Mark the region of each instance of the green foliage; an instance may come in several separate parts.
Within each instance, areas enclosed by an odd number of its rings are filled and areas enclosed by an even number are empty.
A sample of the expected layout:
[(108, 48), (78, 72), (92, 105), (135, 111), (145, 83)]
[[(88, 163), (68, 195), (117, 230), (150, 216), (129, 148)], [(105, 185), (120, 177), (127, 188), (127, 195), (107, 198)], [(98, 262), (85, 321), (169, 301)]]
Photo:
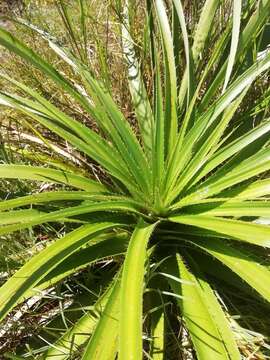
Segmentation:
[[(80, 79), (82, 86), (78, 87), (53, 65), (6, 30), (0, 28), (0, 44), (39, 70), (88, 115), (96, 128), (90, 128), (34, 89), (1, 71), (0, 77), (18, 91), (0, 91), (0, 104), (22, 114), (34, 124), (47, 129), (68, 143), (86, 158), (99, 166), (101, 175), (98, 179), (90, 172), (85, 173), (73, 167), (67, 170), (46, 166), (7, 164), (0, 165), (0, 178), (37, 181), (55, 184), (54, 190), (18, 197), (0, 203), (1, 219), (0, 235), (50, 223), (68, 224), (71, 231), (36, 254), (6, 281), (0, 290), (0, 319), (6, 324), (10, 313), (37, 292), (58, 284), (60, 280), (105, 259), (112, 259), (115, 266), (106, 276), (106, 284), (87, 312), (82, 314), (53, 341), (49, 337), (33, 356), (44, 359), (64, 359), (81, 354), (84, 360), (114, 359), (117, 355), (120, 360), (141, 360), (146, 353), (154, 359), (167, 358), (169, 344), (166, 329), (172, 328), (176, 333), (180, 325), (187, 329), (199, 359), (241, 359), (240, 349), (226, 310), (216, 290), (220, 282), (232, 278), (237, 291), (252, 291), (252, 295), (270, 303), (269, 268), (258, 251), (270, 247), (270, 217), (269, 186), (270, 154), (269, 141), (270, 121), (262, 110), (267, 108), (268, 92), (258, 93), (255, 106), (245, 101), (257, 79), (266, 77), (270, 67), (270, 52), (247, 62), (249, 53), (255, 51), (269, 15), (270, 1), (233, 2), (233, 19), (224, 24), (218, 35), (214, 34), (216, 9), (224, 5), (222, 1), (207, 0), (202, 7), (198, 24), (194, 28), (187, 22), (181, 2), (173, 0), (167, 5), (163, 0), (149, 1), (144, 8), (146, 18), (145, 45), (150, 53), (149, 59), (152, 81), (150, 86), (137, 55), (136, 41), (130, 30), (134, 20), (133, 1), (116, 2), (115, 9), (121, 21), (121, 35), (132, 104), (137, 123), (132, 125), (111, 94), (108, 66), (101, 67), (103, 79), (98, 80), (88, 60), (86, 30), (86, 3), (79, 0), (81, 29), (80, 40), (73, 26), (71, 17), (63, 1), (58, 3), (58, 10), (65, 23), (72, 45), (70, 51), (47, 33), (26, 21), (20, 20), (21, 24), (38, 35)], [(182, 321), (175, 324), (168, 314), (166, 306), (169, 301)], [(214, 260), (222, 266), (214, 278), (210, 267)], [(24, 348), (20, 352), (23, 359), (26, 352)], [(215, 45), (210, 39), (216, 35)], [(210, 265), (205, 266), (206, 257)]]

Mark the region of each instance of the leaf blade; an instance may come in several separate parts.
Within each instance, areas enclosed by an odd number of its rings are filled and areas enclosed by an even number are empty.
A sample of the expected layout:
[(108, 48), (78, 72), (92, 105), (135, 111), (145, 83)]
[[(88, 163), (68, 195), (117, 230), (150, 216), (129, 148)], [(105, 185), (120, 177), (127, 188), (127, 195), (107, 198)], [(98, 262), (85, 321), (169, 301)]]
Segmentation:
[[(119, 341), (119, 360), (141, 360), (143, 354), (142, 341), (142, 300), (143, 292), (144, 266), (147, 256), (146, 247), (152, 232), (157, 224), (152, 224), (150, 225), (141, 220), (137, 225), (133, 233), (127, 252), (126, 258), (124, 263), (121, 284), (120, 307)], [(136, 276), (134, 279), (134, 270), (136, 272)]]

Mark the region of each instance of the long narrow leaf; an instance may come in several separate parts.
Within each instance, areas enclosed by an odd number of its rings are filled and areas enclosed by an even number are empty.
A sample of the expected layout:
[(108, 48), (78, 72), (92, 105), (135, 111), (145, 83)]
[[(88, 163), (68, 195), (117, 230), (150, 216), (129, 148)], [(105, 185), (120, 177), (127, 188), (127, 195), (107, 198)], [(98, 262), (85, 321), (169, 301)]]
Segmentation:
[[(48, 213), (40, 213), (32, 212), (24, 216), (22, 221), (14, 221), (16, 222), (9, 225), (2, 226), (0, 230), (0, 235), (6, 234), (15, 231), (24, 229), (29, 227), (48, 222), (53, 222), (57, 221), (64, 222), (68, 220), (77, 220), (72, 218), (79, 215), (94, 213), (99, 212), (103, 213), (107, 211), (107, 215), (113, 211), (122, 211), (140, 213), (135, 207), (127, 202), (111, 202), (105, 201), (103, 202), (92, 203), (85, 205), (81, 205), (69, 207)], [(8, 220), (8, 217), (14, 217), (12, 212), (6, 216), (6, 220)]]
[(239, 276), (258, 292), (258, 293), (268, 301), (270, 301), (270, 296), (269, 277), (270, 273), (268, 269), (257, 261), (252, 260), (252, 254), (247, 250), (237, 248), (227, 244), (223, 241), (216, 239), (214, 242), (210, 239), (202, 238), (204, 239), (195, 239), (194, 244), (202, 249), (220, 261)]
[(81, 249), (75, 252), (69, 256), (60, 263), (47, 274), (35, 287), (24, 294), (24, 299), (34, 296), (40, 293), (40, 291), (52, 286), (63, 279), (100, 260), (125, 253), (128, 245), (128, 239), (125, 233), (117, 235), (109, 232), (95, 237)]
[(183, 259), (177, 254), (175, 258), (167, 261), (164, 267), (166, 272), (177, 276), (182, 280), (181, 283), (171, 280), (169, 282), (173, 290), (177, 294), (182, 296), (178, 302), (195, 347), (198, 358), (202, 360), (206, 358), (239, 360), (240, 356), (233, 338), (231, 334), (225, 317), (210, 287), (202, 275), (200, 276), (197, 268), (192, 265), (192, 273), (184, 263)]
[(270, 247), (270, 227), (242, 221), (233, 220), (214, 217), (209, 216), (193, 215), (178, 215), (170, 217), (171, 221), (183, 224), (195, 226), (208, 230), (214, 231), (218, 234), (222, 234), (227, 235), (231, 239), (240, 240), (264, 247)]
[(112, 289), (110, 287), (97, 301), (94, 306), (92, 311), (87, 312), (70, 328), (51, 346), (44, 356), (44, 359), (49, 359), (53, 358), (59, 360), (69, 359), (74, 351), (85, 343), (89, 338), (95, 327), (107, 301), (110, 295)]
[(124, 20), (122, 24), (122, 35), (123, 51), (127, 64), (128, 68), (128, 72), (129, 86), (135, 111), (138, 121), (142, 138), (146, 152), (151, 159), (151, 151), (153, 146), (152, 141), (152, 134), (154, 121), (151, 107), (146, 89), (144, 83), (141, 72), (139, 63), (136, 57), (133, 40), (132, 40), (130, 32), (129, 8), (127, 2), (124, 6)]
[[(178, 176), (186, 165), (188, 160), (190, 160), (194, 146), (200, 138), (213, 123), (217, 118), (226, 108), (247, 86), (251, 84), (260, 73), (266, 70), (270, 67), (270, 53), (263, 60), (258, 62), (251, 67), (235, 81), (217, 101), (210, 107), (208, 111), (199, 118), (188, 134), (186, 136), (184, 144), (180, 149), (181, 142), (176, 143), (174, 154), (171, 158), (168, 170), (168, 179), (167, 181), (169, 184), (177, 180)], [(178, 195), (176, 192), (175, 197)]]
[(107, 188), (102, 184), (84, 177), (67, 172), (53, 169), (49, 168), (44, 168), (26, 165), (0, 165), (0, 178), (11, 179), (26, 179), (47, 182), (57, 183), (64, 184), (70, 186), (93, 193), (108, 192)]
[(174, 146), (176, 140), (177, 128), (177, 84), (176, 69), (175, 65), (173, 45), (172, 36), (166, 11), (163, 0), (156, 0), (155, 5), (158, 19), (160, 30), (162, 37), (163, 49), (165, 60), (166, 77), (165, 92), (165, 100), (166, 104), (165, 111), (165, 131), (167, 138), (168, 144), (164, 153), (171, 152)]
[[(97, 325), (84, 354), (81, 360), (110, 360), (114, 358), (117, 351), (118, 328), (119, 326), (118, 319), (119, 315), (120, 287), (120, 280), (116, 277), (115, 283), (108, 299), (106, 305), (104, 309), (101, 313), (100, 319)], [(106, 341), (106, 346), (104, 346), (104, 341)]]
[[(206, 0), (203, 7), (199, 21), (197, 27), (195, 31), (194, 39), (192, 47), (192, 54), (195, 67), (197, 65), (198, 59), (203, 50), (210, 33), (212, 24), (214, 19), (216, 10), (218, 6), (219, 2), (218, 0)], [(183, 103), (186, 94), (187, 88), (187, 71), (186, 69), (182, 80), (178, 98), (180, 108)]]
[(100, 222), (100, 223), (84, 225), (70, 233), (63, 238), (58, 240), (35, 256), (29, 261), (8, 280), (1, 288), (0, 309), (0, 319), (2, 320), (5, 315), (14, 308), (18, 302), (30, 288), (34, 286), (50, 271), (66, 258), (90, 240), (91, 236), (95, 236), (102, 231), (119, 226), (119, 223), (115, 222)]
[[(127, 252), (126, 258), (124, 264), (121, 285), (120, 308), (119, 351), (119, 360), (141, 360), (143, 355), (142, 338), (142, 304), (144, 285), (144, 280), (145, 264), (147, 252), (146, 253), (147, 244), (156, 224), (150, 225), (140, 220), (133, 233)], [(136, 277), (134, 277), (134, 273), (136, 273)]]
[(69, 93), (77, 100), (87, 109), (91, 108), (89, 101), (72, 86), (57, 70), (24, 44), (12, 35), (7, 31), (0, 27), (0, 44), (4, 46), (9, 50), (13, 52), (32, 64), (41, 71), (48, 76), (65, 90)]
[(233, 23), (232, 36), (230, 52), (228, 60), (228, 63), (226, 72), (225, 79), (222, 92), (224, 92), (227, 87), (233, 68), (233, 66), (237, 50), (238, 43), (240, 32), (241, 12), (242, 0), (234, 0), (233, 5)]

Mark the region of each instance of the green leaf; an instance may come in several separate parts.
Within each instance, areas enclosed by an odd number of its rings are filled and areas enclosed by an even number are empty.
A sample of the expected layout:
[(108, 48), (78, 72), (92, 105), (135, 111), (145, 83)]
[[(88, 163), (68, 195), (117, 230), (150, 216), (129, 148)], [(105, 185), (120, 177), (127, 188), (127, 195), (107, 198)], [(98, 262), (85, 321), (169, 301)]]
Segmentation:
[(270, 202), (260, 201), (251, 201), (239, 202), (231, 200), (223, 203), (210, 202), (206, 204), (190, 206), (191, 207), (185, 207), (184, 212), (191, 214), (196, 213), (203, 216), (219, 216), (242, 217), (246, 216), (251, 217), (270, 217)]
[(84, 177), (67, 172), (53, 169), (49, 168), (44, 168), (26, 165), (0, 165), (0, 178), (11, 179), (24, 179), (40, 181), (64, 184), (70, 186), (93, 193), (108, 192), (107, 188), (102, 184)]
[[(85, 101), (83, 105), (86, 109), (94, 118), (103, 131), (105, 128), (107, 133), (127, 164), (129, 169), (133, 174), (143, 190), (151, 194), (151, 190), (149, 168), (145, 156), (139, 143), (128, 122), (124, 117), (113, 100), (107, 92), (103, 85), (96, 81), (84, 65), (77, 59), (64, 49), (63, 49), (52, 40), (54, 39), (47, 36), (49, 35), (35, 27), (28, 25), (44, 37), (56, 53), (66, 60), (83, 79), (86, 87), (95, 101), (95, 108), (90, 104), (88, 98), (84, 96)], [(23, 48), (27, 53), (27, 48), (16, 40), (15, 50), (19, 47)], [(23, 111), (23, 107), (19, 110)], [(117, 167), (115, 167), (116, 172)]]
[(238, 200), (239, 199), (243, 200), (250, 199), (254, 199), (267, 195), (269, 195), (270, 191), (270, 179), (264, 179), (262, 180), (258, 180), (253, 182), (249, 184), (245, 184), (241, 186), (234, 188), (236, 193), (233, 194), (234, 198)]
[(91, 94), (95, 97), (95, 101), (99, 111), (104, 115), (103, 122), (108, 118), (107, 125), (107, 131), (111, 136), (112, 141), (127, 164), (130, 171), (136, 179), (138, 184), (141, 186), (141, 190), (147, 193), (147, 195), (151, 194), (152, 187), (151, 186), (151, 179), (149, 166), (145, 155), (139, 142), (126, 119), (104, 87), (91, 77), (90, 73), (84, 73), (85, 79), (92, 93)]
[(165, 316), (163, 310), (164, 309), (160, 309), (155, 311), (155, 313), (151, 315), (151, 334), (152, 338), (151, 347), (151, 358), (154, 360), (163, 360), (164, 358), (164, 345), (165, 329)]
[[(168, 286), (166, 280), (163, 280), (163, 278), (155, 273), (152, 266), (151, 272), (153, 274), (148, 281), (147, 286), (149, 290), (146, 294), (146, 305), (148, 310), (145, 318), (146, 324), (148, 320), (150, 323), (151, 335), (150, 350), (149, 354), (153, 360), (163, 360), (165, 357), (166, 345), (165, 341), (166, 337), (166, 325), (168, 325), (167, 313), (166, 307), (169, 303), (165, 304), (164, 298), (162, 294), (163, 290), (164, 289), (168, 290)], [(159, 264), (155, 264), (154, 270), (158, 268)]]
[(177, 86), (177, 81), (173, 45), (173, 41), (168, 19), (163, 1), (164, 0), (155, 0), (155, 5), (161, 36), (162, 34), (162, 43), (164, 56), (165, 68), (165, 104), (166, 102), (165, 111), (165, 137), (167, 140), (168, 145), (165, 144), (166, 148), (165, 153), (171, 153), (174, 146), (176, 140), (177, 130)]
[(91, 238), (108, 229), (117, 227), (122, 223), (116, 222), (102, 222), (100, 223), (87, 224), (73, 231), (64, 237), (59, 239), (54, 243), (40, 252), (30, 260), (13, 275), (1, 288), (0, 311), (0, 320), (2, 320), (8, 312), (12, 310), (23, 297), (25, 293), (43, 279), (46, 274), (48, 273), (67, 257), (77, 250), (82, 246), (88, 242)]
[(227, 235), (229, 239), (246, 241), (252, 244), (270, 248), (270, 227), (242, 221), (233, 220), (229, 219), (217, 218), (213, 216), (191, 215), (177, 215), (169, 217), (169, 220), (177, 223), (195, 226), (200, 228), (217, 232), (217, 234), (222, 234)]
[(216, 238), (214, 242), (212, 239), (203, 238), (201, 239), (197, 239), (193, 241), (194, 245), (195, 245), (220, 261), (231, 270), (237, 274), (241, 278), (258, 292), (265, 299), (269, 302), (270, 300), (270, 294), (269, 279), (270, 273), (268, 269), (257, 261), (256, 262), (252, 256), (252, 253), (246, 249), (237, 248), (232, 245), (228, 244), (221, 240), (217, 239)]
[[(23, 106), (18, 108), (22, 111), (25, 109), (25, 105), (29, 103), (28, 110), (28, 115), (32, 111), (35, 115), (37, 111), (45, 117), (52, 119), (66, 128), (71, 134), (75, 135), (79, 138), (75, 144), (80, 150), (80, 144), (82, 144), (82, 140), (91, 147), (85, 146), (81, 149), (91, 156), (97, 161), (102, 161), (102, 158), (109, 163), (112, 162), (116, 165), (124, 167), (124, 165), (120, 155), (113, 146), (108, 146), (108, 143), (100, 136), (92, 130), (69, 116), (60, 110), (50, 102), (43, 97), (36, 91), (0, 72), (1, 77), (10, 82), (21, 90), (35, 100), (35, 102), (33, 102), (21, 97), (9, 94), (5, 98), (3, 92), (1, 97), (8, 101), (8, 97), (16, 101), (10, 104), (14, 106), (17, 104)], [(95, 158), (95, 153), (99, 155)], [(113, 153), (113, 158), (110, 157)]]
[(122, 34), (123, 54), (124, 54), (128, 69), (128, 74), (129, 86), (133, 104), (140, 129), (140, 131), (146, 152), (148, 154), (148, 158), (151, 159), (151, 154), (153, 146), (152, 141), (152, 133), (153, 129), (154, 121), (153, 115), (148, 95), (146, 90), (141, 72), (139, 63), (136, 57), (134, 43), (130, 33), (130, 29), (129, 8), (127, 3), (125, 3), (123, 11)]
[(183, 170), (191, 158), (194, 147), (206, 131), (214, 122), (218, 117), (236, 97), (260, 75), (260, 73), (266, 70), (270, 67), (270, 54), (268, 54), (263, 60), (256, 63), (234, 81), (220, 98), (214, 102), (211, 106), (196, 122), (185, 138), (183, 145), (181, 143), (181, 137), (178, 137), (178, 141), (175, 147), (173, 154), (170, 159), (168, 166), (166, 186), (167, 192), (169, 192), (170, 202), (180, 194), (177, 190), (172, 192), (171, 190), (177, 180), (179, 175)]
[(190, 180), (196, 179), (196, 174), (207, 160), (211, 153), (218, 143), (229, 123), (232, 119), (240, 104), (241, 104), (244, 97), (246, 94), (247, 88), (235, 101), (231, 103), (224, 113), (224, 115), (219, 119), (217, 119), (216, 124), (214, 124), (209, 133), (205, 134), (204, 137), (205, 141), (200, 141), (200, 143), (194, 151), (196, 153), (187, 166), (184, 173), (180, 175), (176, 184), (173, 192), (178, 194), (183, 190)]
[(143, 355), (142, 338), (142, 307), (143, 299), (144, 283), (145, 263), (147, 259), (147, 244), (156, 224), (150, 225), (141, 220), (140, 220), (135, 229), (131, 238), (124, 264), (121, 285), (119, 327), (119, 360), (141, 360)]
[[(102, 318), (106, 317), (106, 312), (107, 308), (105, 307), (113, 291), (113, 283), (102, 296), (99, 297), (96, 302), (91, 311), (87, 312), (70, 328), (53, 344), (45, 354), (44, 359), (49, 359), (53, 358), (59, 360), (69, 359), (72, 355), (72, 351), (85, 343), (89, 338), (94, 331), (93, 338), (96, 337), (96, 332), (95, 328), (98, 322), (100, 317)], [(96, 354), (96, 359), (106, 359), (106, 357), (102, 357), (101, 351)], [(108, 337), (106, 343), (107, 347), (103, 347), (103, 351), (108, 351), (109, 338)], [(86, 352), (89, 359), (95, 359), (91, 353)], [(112, 330), (110, 331), (116, 330), (114, 326), (113, 330), (112, 328), (107, 329), (107, 331)], [(110, 320), (110, 326), (114, 324), (114, 321)]]
[(128, 239), (126, 234), (119, 234), (110, 233), (99, 235), (92, 239), (90, 241), (85, 247), (75, 252), (69, 256), (48, 273), (35, 287), (34, 289), (27, 292), (23, 297), (26, 298), (36, 295), (39, 291), (47, 288), (55, 284), (66, 277), (71, 275), (93, 263), (97, 262), (99, 260), (122, 254), (126, 252), (128, 244)]
[(43, 213), (39, 211), (34, 209), (29, 209), (25, 210), (19, 210), (11, 211), (7, 213), (1, 213), (0, 224), (1, 225), (7, 225), (14, 224), (14, 223), (27, 221), (28, 218), (34, 216), (34, 217), (42, 214)]
[(208, 159), (206, 159), (206, 163), (204, 165), (196, 175), (193, 181), (192, 180), (192, 185), (196, 183), (218, 166), (225, 162), (225, 161), (251, 144), (261, 137), (270, 132), (270, 122), (268, 118), (261, 124), (256, 127), (245, 134), (239, 137), (227, 145), (223, 146), (217, 151)]
[(106, 305), (104, 309), (101, 313), (100, 319), (98, 323), (82, 358), (82, 360), (109, 360), (114, 359), (117, 351), (118, 343), (117, 344), (119, 329), (119, 311), (120, 291), (121, 293), (120, 284), (120, 280), (116, 277), (114, 286), (107, 301)]
[(229, 167), (220, 168), (218, 172), (209, 178), (199, 186), (192, 191), (190, 195), (188, 195), (181, 200), (181, 203), (191, 204), (194, 200), (203, 199), (214, 195), (219, 193), (225, 189), (265, 172), (270, 169), (270, 148), (266, 148), (261, 150), (251, 157), (247, 158), (238, 165), (237, 164), (231, 168)]
[[(0, 235), (23, 229), (40, 224), (48, 222), (58, 221), (63, 222), (70, 220), (77, 221), (72, 217), (79, 215), (98, 212), (108, 212), (109, 214), (114, 211), (118, 211), (133, 212), (137, 213), (136, 208), (128, 202), (116, 201), (115, 203), (106, 201), (102, 202), (92, 203), (85, 205), (81, 205), (70, 207), (47, 213), (33, 213), (35, 214), (29, 213), (29, 216), (24, 216), (23, 221), (20, 222), (18, 221), (9, 225), (2, 226), (0, 230)], [(12, 213), (6, 217), (12, 217)]]
[[(192, 52), (194, 64), (197, 65), (199, 57), (204, 49), (207, 39), (209, 36), (214, 18), (215, 17), (215, 13), (219, 3), (219, 0), (206, 0), (203, 6), (201, 14), (199, 21), (195, 30), (194, 38), (192, 48)], [(183, 103), (187, 89), (187, 71), (186, 69), (180, 86), (178, 99), (180, 107)]]
[(192, 49), (194, 62), (196, 63), (205, 46), (208, 37), (209, 37), (213, 21), (214, 21), (215, 15), (216, 10), (219, 4), (219, 0), (206, 0), (203, 6), (198, 24), (195, 30), (194, 38), (193, 43)]
[(155, 49), (153, 55), (155, 62), (156, 66), (155, 70), (154, 87), (155, 117), (154, 130), (154, 148), (152, 157), (153, 161), (153, 180), (155, 199), (156, 208), (161, 209), (163, 208), (162, 200), (161, 195), (162, 191), (161, 186), (164, 170), (165, 152), (165, 123), (163, 107), (163, 95), (161, 79), (160, 62), (160, 58), (158, 53)]
[(56, 83), (59, 85), (72, 96), (81, 104), (87, 109), (91, 107), (86, 97), (81, 94), (73, 87), (71, 83), (62, 76), (53, 66), (48, 63), (38, 55), (32, 50), (7, 31), (0, 27), (0, 45), (2, 45), (19, 56), (33, 65), (40, 70), (49, 77)]
[(45, 191), (41, 193), (37, 193), (16, 198), (8, 200), (4, 200), (0, 201), (0, 211), (23, 206), (58, 201), (72, 200), (75, 201), (92, 201), (105, 200), (120, 199), (122, 198), (112, 195), (103, 195), (98, 193), (85, 191), (55, 191), (53, 192), (49, 191)]
[[(193, 71), (193, 63), (192, 54), (190, 51), (188, 36), (185, 19), (184, 11), (182, 5), (181, 0), (179, 1), (173, 0), (173, 4), (174, 4), (179, 21), (182, 33), (184, 45), (185, 55), (186, 59), (187, 77), (187, 108), (191, 99), (193, 95), (193, 86), (192, 81), (194, 76)], [(174, 46), (176, 46), (175, 43)]]
[(114, 150), (109, 148), (104, 140), (98, 135), (93, 132), (87, 132), (86, 135), (88, 139), (88, 144), (79, 138), (83, 135), (79, 132), (79, 137), (75, 135), (69, 130), (75, 130), (77, 133), (77, 126), (72, 126), (72, 119), (70, 122), (69, 118), (61, 116), (59, 119), (59, 115), (54, 111), (53, 113), (49, 111), (41, 105), (27, 99), (13, 95), (9, 95), (1, 93), (0, 98), (3, 104), (19, 110), (54, 132), (99, 163), (115, 177), (121, 181), (129, 189), (131, 193), (136, 193), (136, 185), (131, 185), (135, 182), (127, 171), (126, 167), (121, 158)]
[(222, 92), (224, 92), (226, 89), (229, 82), (230, 77), (232, 73), (234, 61), (236, 56), (240, 32), (241, 12), (242, 0), (234, 0), (233, 5), (233, 24), (232, 35), (231, 46), (229, 55), (227, 68)]
[(177, 282), (171, 279), (169, 282), (175, 294), (181, 295), (181, 299), (178, 300), (179, 306), (193, 342), (198, 358), (202, 360), (206, 358), (240, 360), (241, 357), (236, 345), (227, 320), (211, 288), (191, 257), (187, 255), (189, 268), (185, 264), (182, 258), (177, 253), (176, 257), (168, 259), (164, 266), (165, 272), (178, 277), (183, 281)]
[[(242, 56), (246, 54), (248, 48), (252, 46), (253, 42), (261, 31), (270, 13), (270, 0), (263, 0), (256, 4), (256, 9), (249, 18), (248, 21), (243, 30), (241, 31), (238, 44), (238, 48), (235, 61), (238, 61)], [(221, 85), (222, 85), (226, 71), (227, 65), (227, 59), (221, 67), (218, 73), (215, 77), (211, 85), (201, 101), (200, 107), (203, 109), (207, 108), (208, 104), (213, 98)]]

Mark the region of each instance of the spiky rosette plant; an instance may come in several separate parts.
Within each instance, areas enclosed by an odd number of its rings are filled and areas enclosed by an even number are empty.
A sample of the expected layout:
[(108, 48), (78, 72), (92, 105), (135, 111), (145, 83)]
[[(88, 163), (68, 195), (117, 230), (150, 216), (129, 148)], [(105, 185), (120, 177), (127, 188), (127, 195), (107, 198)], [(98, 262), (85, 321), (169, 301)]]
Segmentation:
[[(142, 359), (144, 350), (153, 359), (167, 358), (166, 335), (176, 324), (170, 322), (166, 304), (173, 304), (190, 336), (198, 359), (241, 359), (240, 353), (228, 318), (213, 288), (213, 277), (232, 284), (239, 290), (270, 301), (269, 270), (260, 260), (257, 249), (270, 247), (270, 206), (269, 199), (270, 181), (266, 174), (270, 167), (269, 139), (270, 122), (261, 112), (269, 95), (263, 94), (252, 104), (245, 102), (245, 98), (256, 79), (270, 68), (270, 54), (265, 54), (247, 65), (247, 55), (257, 43), (269, 15), (270, 0), (254, 1), (247, 6), (238, 0), (233, 1), (233, 15), (209, 51), (207, 63), (204, 59), (204, 49), (213, 33), (216, 9), (222, 2), (215, 0), (206, 0), (201, 11), (200, 19), (191, 38), (188, 33), (181, 1), (173, 0), (167, 10), (162, 0), (154, 0), (146, 3), (147, 34), (153, 77), (153, 89), (147, 92), (129, 31), (128, 4), (122, 7), (122, 31), (123, 53), (127, 61), (131, 97), (137, 121), (136, 129), (132, 128), (103, 83), (95, 79), (92, 72), (76, 56), (60, 46), (51, 36), (28, 23), (23, 24), (39, 34), (81, 79), (84, 87), (77, 87), (35, 52), (5, 30), (0, 29), (0, 44), (32, 64), (77, 102), (96, 124), (99, 131), (94, 131), (62, 111), (33, 89), (2, 72), (0, 76), (18, 89), (18, 94), (0, 91), (1, 104), (20, 112), (63, 139), (102, 168), (102, 180), (97, 181), (91, 173), (85, 176), (79, 173), (45, 166), (18, 165), (6, 164), (0, 165), (0, 177), (7, 179), (24, 179), (66, 185), (66, 190), (45, 191), (1, 202), (1, 235), (47, 223), (73, 223), (74, 229), (31, 258), (0, 289), (0, 309), (1, 321), (5, 319), (12, 309), (40, 291), (102, 259), (122, 256), (106, 290), (97, 300), (93, 310), (84, 314), (43, 353), (43, 358), (67, 359), (71, 357), (71, 349), (83, 348), (81, 359), (111, 360), (117, 358), (121, 360)], [(256, 125), (248, 126), (256, 114)], [(180, 62), (184, 54), (186, 70)], [(239, 132), (239, 125), (244, 126), (245, 131)]]

